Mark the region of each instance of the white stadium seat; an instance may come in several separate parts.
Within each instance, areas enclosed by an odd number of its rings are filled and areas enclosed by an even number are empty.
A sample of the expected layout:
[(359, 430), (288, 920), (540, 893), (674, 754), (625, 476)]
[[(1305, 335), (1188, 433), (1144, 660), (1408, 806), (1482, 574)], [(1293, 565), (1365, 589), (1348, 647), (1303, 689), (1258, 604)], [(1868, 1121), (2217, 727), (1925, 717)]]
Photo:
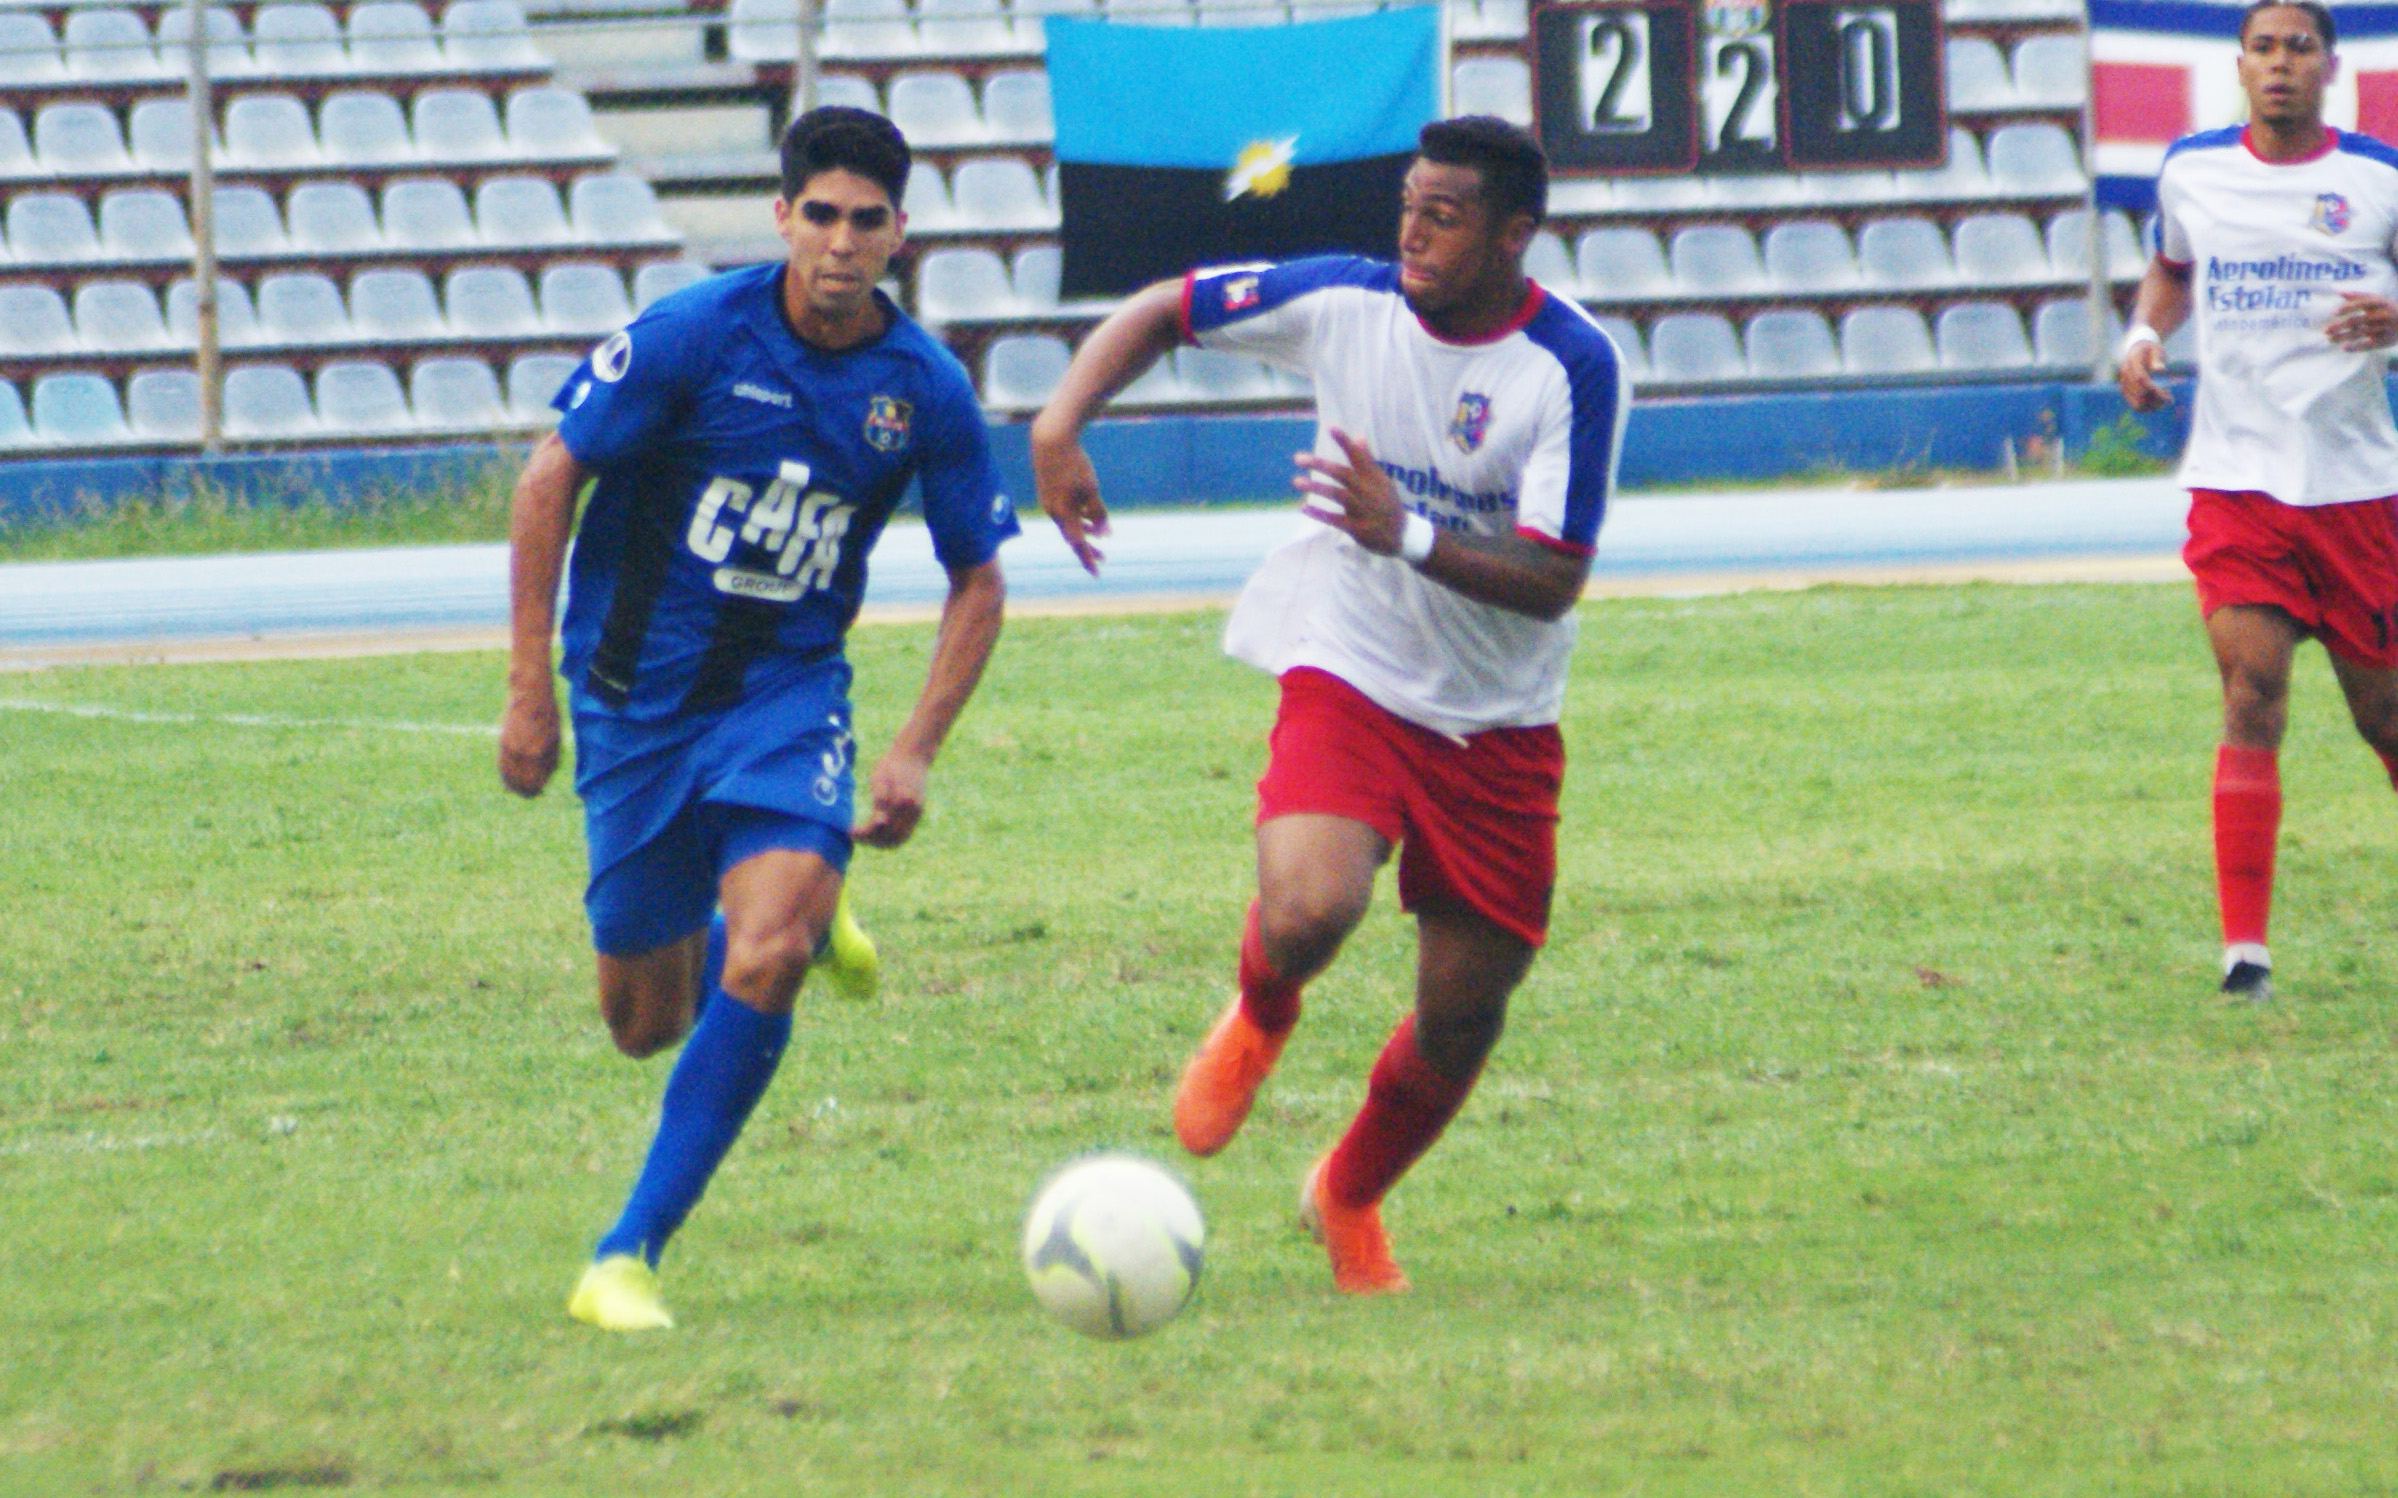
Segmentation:
[(1600, 228), (1584, 234), (1576, 248), (1576, 265), (1583, 294), (1595, 300), (1645, 300), (1672, 293), (1674, 282), (1656, 235), (1651, 230), (1632, 228)]
[(1980, 143), (1971, 130), (1958, 126), (1950, 129), (1947, 160), (1941, 167), (1893, 173), (1894, 196), (1902, 200), (1942, 200), (1969, 199), (1989, 195), (1991, 186)]
[[(222, 276), (217, 281), (217, 312), (220, 344), (229, 347), (256, 344), (260, 338), (255, 312), (249, 292), (238, 282)], [(171, 282), (165, 300), (166, 320), (174, 345), (179, 348), (192, 348), (197, 344), (197, 300), (195, 284), (189, 277)]]
[(306, 386), (298, 372), (287, 365), (269, 364), (235, 368), (226, 374), (223, 392), (223, 414), (225, 435), (237, 438), (307, 437), (316, 433), (320, 426)]
[(445, 179), (412, 179), (391, 183), (384, 189), (381, 215), (386, 241), (391, 248), (404, 251), (427, 252), (471, 247), (480, 242), (464, 193), (456, 183)]
[(104, 195), (100, 203), (99, 230), (104, 255), (110, 260), (130, 262), (189, 259), (195, 247), (180, 199), (168, 192), (151, 189), (115, 191)]
[(1005, 267), (997, 254), (984, 248), (934, 249), (923, 256), (916, 275), (916, 313), (921, 318), (934, 321), (1001, 316), (1015, 309), (1017, 301)]
[(918, 0), (919, 42), (928, 55), (963, 57), (1011, 54), (1025, 50), (1000, 0)]
[(589, 105), (580, 93), (565, 88), (542, 86), (517, 90), (509, 96), (506, 108), (506, 135), (514, 154), (526, 159), (550, 160), (615, 154), (595, 126)]
[(307, 109), (297, 97), (285, 94), (253, 94), (234, 99), (224, 110), (227, 164), (245, 168), (286, 168), (316, 165), (323, 159)]
[(125, 394), (126, 412), (132, 435), (138, 440), (153, 442), (181, 442), (198, 440), (202, 430), (201, 392), (197, 374), (187, 370), (147, 370), (135, 373), (128, 381)]
[(2016, 105), (2016, 89), (2005, 58), (1995, 42), (1980, 36), (1951, 36), (1946, 43), (1946, 76), (1949, 109), (1965, 111), (2005, 110)]
[(213, 198), (215, 233), (220, 255), (229, 258), (251, 258), (284, 253), (289, 244), (281, 214), (272, 196), (258, 187), (216, 187)]
[(1805, 293), (1845, 290), (1858, 284), (1859, 276), (1855, 256), (1847, 234), (1837, 223), (1819, 220), (1804, 220), (1780, 224), (1767, 231), (1762, 249), (1766, 276), (1776, 292)]
[(83, 284), (75, 293), (73, 308), (78, 341), (86, 350), (115, 353), (163, 350), (173, 347), (157, 298), (145, 284), (128, 281), (100, 281)]
[(67, 74), (57, 43), (57, 37), (46, 17), (32, 11), (0, 11), (0, 87), (50, 84), (65, 81)]
[(1652, 378), (1661, 383), (1699, 383), (1741, 379), (1747, 375), (1747, 363), (1736, 335), (1727, 319), (1713, 314), (1674, 314), (1659, 319), (1649, 330), (1649, 350)]
[(333, 93), (324, 100), (319, 113), (320, 148), (325, 160), (339, 165), (357, 167), (388, 166), (412, 162), (419, 156), (398, 100), (387, 93), (354, 90)]
[(13, 382), (0, 380), (0, 449), (29, 447), (37, 440), (20, 395)]
[(2104, 344), (2093, 342), (2088, 298), (2082, 296), (2045, 301), (2034, 313), (2032, 336), (2036, 362), (2044, 366), (2084, 369), (2092, 368), (2098, 348), (2113, 349), (2121, 335), (2121, 318), (2107, 308), (2107, 329)]
[(0, 107), (0, 178), (15, 178), (39, 175), (40, 169), (21, 118), (15, 109)]
[(254, 15), (251, 29), (252, 49), (259, 71), (279, 78), (337, 75), (352, 71), (338, 21), (327, 7), (317, 4), (263, 4)]
[(1040, 407), (1054, 393), (1071, 359), (1064, 341), (1048, 335), (1018, 335), (996, 339), (985, 353), (983, 376), (984, 403), (997, 409), (1018, 410)]
[(2052, 279), (2051, 261), (2040, 235), (2029, 219), (2013, 212), (1973, 215), (1959, 222), (1954, 231), (1955, 262), (1959, 280), (1971, 285), (1992, 286), (2038, 283)]
[(1839, 353), (1830, 327), (1821, 314), (1810, 310), (1774, 310), (1752, 317), (1745, 331), (1746, 353), (1751, 374), (1760, 379), (1797, 379), (1836, 375), (1841, 372)]
[(1046, 73), (1034, 70), (1017, 70), (993, 74), (983, 85), (983, 115), (991, 139), (1011, 143), (1046, 144), (1054, 139), (1054, 122), (1051, 91)]
[(1762, 291), (1766, 279), (1755, 241), (1746, 229), (1735, 225), (1705, 225), (1675, 232), (1668, 252), (1677, 288), (1685, 295), (1725, 295)]
[(2059, 125), (2044, 123), (2009, 125), (1992, 133), (1988, 147), (1988, 167), (1992, 191), (2003, 194), (2051, 196), (2082, 193), (2087, 186), (2075, 140)]
[(980, 144), (989, 139), (970, 86), (962, 75), (948, 71), (902, 73), (893, 78), (888, 86), (889, 117), (915, 147), (935, 147)]
[(166, 76), (148, 28), (134, 11), (117, 9), (85, 9), (68, 13), (63, 32), (65, 69), (71, 77), (102, 83), (150, 80)]
[(1935, 325), (1935, 342), (1942, 367), (1957, 370), (1990, 370), (2026, 367), (2034, 360), (2021, 318), (2012, 306), (1996, 302), (1976, 302), (1949, 307), (1938, 315)]
[(536, 45), (528, 29), (524, 9), (514, 0), (453, 0), (441, 19), (445, 53), (450, 67), (461, 71), (530, 69), (548, 66), (549, 60)]
[(1645, 382), (1649, 376), (1645, 342), (1637, 325), (1627, 318), (1611, 315), (1601, 315), (1595, 319), (1616, 345), (1626, 374), (1636, 382)]
[(575, 235), (554, 185), (545, 179), (530, 176), (489, 178), (476, 190), (474, 218), (484, 240), (492, 245), (519, 246), (559, 245), (572, 242)]
[(357, 184), (346, 182), (311, 182), (294, 188), (287, 201), (289, 240), (292, 248), (304, 254), (344, 254), (380, 251), (386, 244), (371, 201)]
[(63, 176), (127, 171), (132, 165), (113, 112), (103, 105), (87, 103), (62, 103), (45, 106), (35, 114), (33, 134), (34, 153), (44, 171)]
[(39, 440), (57, 446), (95, 446), (127, 442), (134, 436), (123, 416), (114, 385), (104, 376), (85, 373), (47, 375), (33, 384), (32, 425)]
[(507, 385), (508, 412), (514, 421), (522, 425), (547, 425), (556, 423), (559, 414), (549, 405), (580, 363), (578, 357), (555, 354), (533, 354), (518, 357), (508, 366)]
[[(204, 33), (209, 40), (208, 65), (211, 77), (220, 80), (241, 78), (256, 72), (255, 60), (246, 42), (246, 35), (235, 12), (227, 6), (211, 6), (205, 13)], [(156, 31), (163, 56), (185, 58), (191, 37), (190, 12), (184, 5), (167, 5), (161, 12)]]
[[(128, 129), (130, 155), (136, 167), (146, 171), (187, 171), (191, 165), (194, 137), (188, 101), (182, 97), (143, 99), (131, 107)], [(222, 143), (212, 142), (212, 153), (217, 160), (223, 157)]]
[(522, 272), (510, 267), (472, 266), (452, 272), (446, 280), (444, 299), (451, 328), (481, 339), (529, 337), (544, 331), (530, 283)]
[(498, 430), (508, 425), (508, 417), (497, 381), (490, 366), (479, 359), (444, 358), (422, 361), (412, 371), (409, 384), (412, 403), (419, 425), (426, 429), (481, 432)]
[(2089, 74), (2084, 39), (2080, 34), (2049, 34), (2033, 36), (2016, 45), (2012, 60), (2013, 79), (2018, 96), (2025, 104), (2048, 108), (2080, 107), (2087, 98)]
[(1451, 115), (1490, 115), (1529, 127), (1532, 114), (1529, 66), (1519, 57), (1469, 57), (1456, 62), (1451, 73)]
[(349, 300), (354, 331), (360, 340), (372, 342), (406, 342), (443, 339), (450, 334), (432, 284), (426, 273), (412, 268), (364, 270), (351, 280)]
[(374, 361), (334, 361), (319, 369), (315, 381), (315, 405), (325, 429), (344, 434), (401, 433), (413, 430), (416, 424), (398, 378), (390, 366)]
[(951, 192), (957, 221), (961, 226), (985, 229), (1039, 229), (1056, 227), (1057, 219), (1031, 166), (1020, 158), (975, 158), (960, 165), (952, 177)]
[(16, 261), (27, 263), (73, 263), (100, 259), (104, 255), (88, 209), (81, 197), (60, 193), (35, 192), (19, 194), (9, 201), (5, 214), (9, 247)]
[(578, 237), (592, 243), (642, 243), (677, 240), (677, 236), (660, 213), (653, 190), (647, 181), (627, 175), (605, 174), (577, 178), (570, 190), (570, 220)]
[(630, 322), (634, 314), (622, 276), (613, 266), (590, 263), (565, 263), (545, 267), (540, 274), (539, 298), (542, 320), (547, 327), (561, 333), (598, 336), (614, 332)]
[(313, 273), (268, 275), (258, 284), (257, 309), (262, 338), (269, 344), (297, 346), (350, 341), (353, 335), (349, 314), (337, 287), (328, 277)]
[(1939, 287), (1954, 282), (1955, 272), (1946, 238), (1934, 222), (1914, 216), (1869, 221), (1858, 235), (1858, 259), (1863, 283), (1872, 287), (1894, 289)]
[(1524, 263), (1527, 275), (1542, 286), (1569, 295), (1574, 294), (1578, 281), (1571, 252), (1555, 232), (1544, 228), (1536, 233), (1527, 250)]
[(42, 285), (0, 285), (0, 354), (17, 356), (74, 353), (82, 347), (66, 302), (56, 290)]
[[(2058, 276), (2079, 279), (2086, 278), (2089, 272), (2088, 215), (2085, 209), (2073, 209), (2057, 215), (2049, 224), (2045, 238), (2052, 269)], [(2108, 210), (2101, 219), (2109, 275), (2115, 279), (2136, 279), (2145, 268), (2146, 258), (2128, 215), (2120, 210)]]
[(348, 22), (349, 50), (353, 67), (362, 74), (403, 75), (441, 72), (448, 66), (429, 16), (422, 7), (403, 0), (370, 0), (351, 9)]
[(412, 110), (413, 132), (419, 154), (429, 161), (475, 162), (508, 159), (513, 153), (502, 128), (499, 115), (489, 96), (479, 90), (437, 89), (418, 94)]
[(1844, 367), (1852, 374), (1881, 375), (1926, 373), (1938, 367), (1931, 336), (1920, 313), (1908, 306), (1872, 306), (1852, 310), (1841, 319), (1841, 343)]
[(706, 279), (713, 273), (708, 266), (693, 261), (671, 261), (643, 265), (635, 271), (633, 282), (635, 312), (643, 310), (660, 298)]

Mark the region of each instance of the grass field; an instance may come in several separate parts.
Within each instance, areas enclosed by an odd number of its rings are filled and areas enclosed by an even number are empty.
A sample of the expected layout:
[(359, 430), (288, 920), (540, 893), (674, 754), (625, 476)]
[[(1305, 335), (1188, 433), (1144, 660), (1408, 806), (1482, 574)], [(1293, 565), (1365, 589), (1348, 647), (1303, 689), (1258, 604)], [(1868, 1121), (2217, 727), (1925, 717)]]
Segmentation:
[[(589, 1000), (573, 798), (506, 799), (489, 768), (498, 661), (474, 656), (46, 673), (0, 680), (0, 1215), (0, 1493), (304, 1489), (484, 1494), (1732, 1495), (2370, 1494), (2398, 1487), (2393, 800), (2310, 652), (2294, 705), (2273, 1008), (2219, 1006), (2204, 808), (2216, 689), (2181, 588), (1830, 590), (1588, 607), (1577, 667), (1556, 933), (1477, 1099), (1389, 1212), (1413, 1296), (1344, 1302), (1289, 1219), (1296, 1177), (1352, 1112), (1409, 970), (1406, 928), (1381, 908), (1328, 979), (1249, 1132), (1221, 1159), (1187, 1165), (1211, 1222), (1209, 1278), (1185, 1318), (1142, 1344), (1091, 1345), (1036, 1315), (1013, 1261), (1019, 1210), (1048, 1167), (1093, 1144), (1172, 1154), (1164, 1114), (1179, 1061), (1226, 991), (1271, 684), (1215, 656), (1211, 616), (1019, 623), (942, 767), (927, 831), (901, 855), (860, 857), (859, 903), (888, 953), (889, 991), (870, 1006), (807, 999), (785, 1071), (666, 1265), (679, 1331), (615, 1341), (565, 1322), (562, 1297), (635, 1168), (665, 1070), (614, 1056)], [(894, 626), (858, 638), (864, 733), (888, 733), (921, 677), (928, 633)], [(32, 711), (35, 702), (145, 714), (141, 721)]]

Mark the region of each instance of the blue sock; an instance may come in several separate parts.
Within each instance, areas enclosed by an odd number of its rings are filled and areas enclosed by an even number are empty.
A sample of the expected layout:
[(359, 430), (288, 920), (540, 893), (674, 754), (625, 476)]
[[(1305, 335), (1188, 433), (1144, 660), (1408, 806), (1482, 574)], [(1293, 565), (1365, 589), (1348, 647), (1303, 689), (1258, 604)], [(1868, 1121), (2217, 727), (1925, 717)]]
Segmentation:
[(618, 1223), (598, 1245), (596, 1257), (639, 1252), (654, 1267), (668, 1241), (698, 1201), (774, 1074), (791, 1032), (790, 1016), (764, 1016), (730, 995), (714, 992), (678, 1058), (665, 1090), (657, 1134)]
[(705, 953), (693, 1014), (695, 1028), (699, 1017), (705, 1013), (712, 995), (720, 991), (727, 948), (727, 929), (724, 915), (719, 910), (712, 917), (707, 930)]

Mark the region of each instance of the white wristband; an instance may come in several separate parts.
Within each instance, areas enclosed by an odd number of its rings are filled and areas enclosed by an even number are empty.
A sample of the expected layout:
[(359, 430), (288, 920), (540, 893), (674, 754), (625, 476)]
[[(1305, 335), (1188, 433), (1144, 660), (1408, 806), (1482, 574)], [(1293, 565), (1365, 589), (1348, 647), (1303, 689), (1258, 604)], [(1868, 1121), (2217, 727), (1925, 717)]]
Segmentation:
[(1399, 547), (1399, 556), (1409, 564), (1419, 566), (1428, 559), (1433, 550), (1437, 534), (1436, 526), (1426, 517), (1410, 511), (1405, 517)]
[(2134, 325), (2126, 332), (2121, 350), (2121, 355), (2128, 356), (2132, 350), (2144, 344), (2156, 344), (2161, 346), (2164, 340), (2156, 329), (2144, 323)]

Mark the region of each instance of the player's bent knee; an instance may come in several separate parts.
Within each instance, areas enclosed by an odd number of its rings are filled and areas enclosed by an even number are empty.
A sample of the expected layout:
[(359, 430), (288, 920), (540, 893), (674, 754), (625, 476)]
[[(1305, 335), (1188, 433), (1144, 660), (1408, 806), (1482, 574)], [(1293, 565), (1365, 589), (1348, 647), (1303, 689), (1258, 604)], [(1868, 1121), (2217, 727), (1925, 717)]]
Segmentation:
[(1418, 1049), (1435, 1069), (1455, 1078), (1468, 1075), (1480, 1066), (1502, 1037), (1507, 1009), (1503, 1002), (1457, 1011), (1418, 1014), (1416, 1035)]
[(802, 924), (796, 922), (759, 932), (732, 932), (728, 938), (722, 987), (744, 1001), (764, 1002), (776, 1007), (788, 1005), (803, 982), (815, 949), (815, 936)]
[(1361, 921), (1370, 902), (1371, 886), (1358, 893), (1327, 882), (1293, 881), (1282, 887), (1261, 891), (1258, 928), (1270, 955), (1320, 956), (1326, 948), (1336, 948)]

